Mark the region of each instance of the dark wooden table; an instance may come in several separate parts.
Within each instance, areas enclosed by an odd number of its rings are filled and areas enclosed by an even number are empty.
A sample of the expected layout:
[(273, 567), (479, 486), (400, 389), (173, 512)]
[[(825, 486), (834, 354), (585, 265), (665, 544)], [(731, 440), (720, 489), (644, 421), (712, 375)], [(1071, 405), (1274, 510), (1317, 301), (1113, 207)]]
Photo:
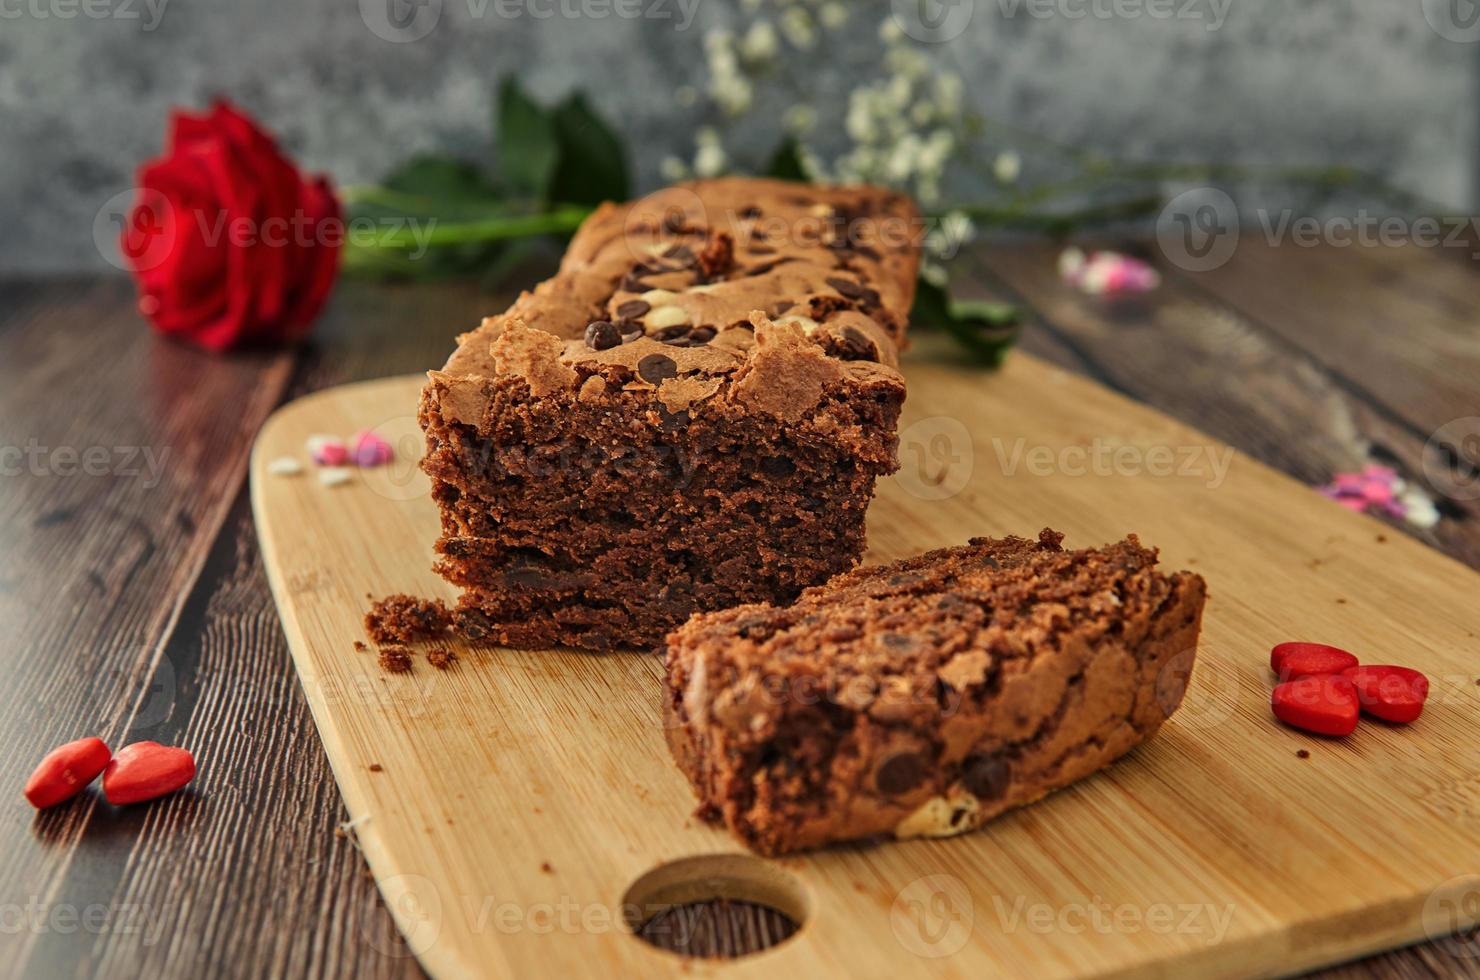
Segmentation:
[[(405, 286), (342, 284), (311, 345), (292, 351), (214, 358), (157, 340), (137, 317), (126, 280), (0, 281), (0, 735), (9, 748), (0, 761), (0, 856), (0, 972), (46, 977), (291, 975), (381, 977), (418, 975), (351, 840), (334, 832), (344, 812), (289, 659), (258, 556), (245, 485), (247, 451), (264, 417), (289, 398), (340, 382), (423, 370), (443, 360), (453, 335), (508, 300), (467, 285)], [(1467, 252), (1450, 249), (1269, 248), (1246, 242), (1218, 271), (1187, 276), (1169, 268), (1156, 294), (1110, 303), (1080, 296), (1058, 282), (1053, 245), (998, 246), (973, 255), (979, 288), (1032, 310), (1023, 347), (1152, 405), (1312, 484), (1376, 458), (1422, 483), (1424, 446), (1440, 425), (1480, 413), (1480, 276)], [(192, 790), (154, 804), (114, 810), (90, 793), (38, 816), (18, 792), (34, 762), (52, 745), (91, 733), (116, 745), (146, 738), (193, 748), (201, 768)], [(1426, 944), (1327, 971), (1323, 976), (1480, 977), (1480, 937)], [(1446, 518), (1431, 532), (1395, 527), (1480, 568), (1480, 502), (1446, 501)]]

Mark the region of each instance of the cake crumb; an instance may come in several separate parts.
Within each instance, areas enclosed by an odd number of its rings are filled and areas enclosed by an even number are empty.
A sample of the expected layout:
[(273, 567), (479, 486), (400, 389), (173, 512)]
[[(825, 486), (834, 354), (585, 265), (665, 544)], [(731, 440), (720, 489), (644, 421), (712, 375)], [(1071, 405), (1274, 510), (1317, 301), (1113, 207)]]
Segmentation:
[(549, 861), (544, 861), (540, 866), (541, 871), (547, 874), (553, 874), (553, 867)]
[(369, 647), (361, 640), (356, 640), (354, 643), (354, 649), (358, 652), (365, 652)]
[(1311, 754), (1308, 750), (1304, 749), (1299, 749), (1296, 753), (1297, 758), (1306, 759), (1310, 758)]
[(451, 649), (438, 648), (429, 651), (426, 655), (428, 663), (435, 668), (441, 670), (449, 669), (457, 659), (456, 655)]
[(411, 671), (411, 657), (405, 646), (388, 646), (381, 649), (379, 653), (379, 663), (382, 669), (390, 673), (402, 673)]
[(407, 594), (394, 594), (374, 602), (364, 618), (365, 629), (372, 640), (378, 644), (403, 644), (418, 639), (435, 637), (445, 632), (451, 623), (451, 616), (445, 604), (438, 600), (421, 599)]
[(382, 772), (383, 768), (381, 764), (377, 762), (378, 763), (372, 763), (368, 766), (369, 772)]

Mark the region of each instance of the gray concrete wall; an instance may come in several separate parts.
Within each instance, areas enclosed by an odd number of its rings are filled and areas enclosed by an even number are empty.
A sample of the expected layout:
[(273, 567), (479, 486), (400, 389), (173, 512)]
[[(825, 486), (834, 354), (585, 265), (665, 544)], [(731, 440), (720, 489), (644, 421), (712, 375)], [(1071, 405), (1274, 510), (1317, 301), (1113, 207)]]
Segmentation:
[[(515, 71), (538, 96), (552, 98), (579, 86), (627, 130), (643, 185), (659, 183), (658, 162), (665, 153), (687, 154), (704, 107), (678, 107), (673, 93), (700, 74), (705, 29), (745, 22), (751, 15), (723, 0), (640, 0), (650, 17), (594, 16), (605, 0), (420, 0), (407, 35), (387, 27), (385, 0), (0, 0), (0, 272), (50, 272), (108, 267), (94, 244), (93, 220), (106, 200), (131, 185), (135, 164), (159, 150), (167, 109), (226, 93), (260, 116), (309, 169), (329, 171), (341, 183), (371, 180), (416, 151), (447, 150), (492, 159), (489, 128), (494, 81)], [(1447, 18), (1452, 0), (1354, 0), (1321, 4), (1276, 0), (975, 0), (958, 0), (949, 41), (921, 45), (931, 58), (963, 74), (968, 99), (992, 117), (1102, 153), (1133, 158), (1232, 160), (1284, 164), (1352, 163), (1457, 208), (1474, 206), (1477, 29)], [(792, 59), (787, 72), (805, 78), (825, 117), (841, 115), (848, 88), (875, 71), (878, 26), (890, 5), (855, 2), (849, 23), (827, 41), (828, 56)], [(761, 114), (738, 131), (740, 158), (756, 159), (777, 135), (772, 118), (793, 96), (780, 83), (760, 90)], [(559, 16), (560, 2), (587, 13)]]

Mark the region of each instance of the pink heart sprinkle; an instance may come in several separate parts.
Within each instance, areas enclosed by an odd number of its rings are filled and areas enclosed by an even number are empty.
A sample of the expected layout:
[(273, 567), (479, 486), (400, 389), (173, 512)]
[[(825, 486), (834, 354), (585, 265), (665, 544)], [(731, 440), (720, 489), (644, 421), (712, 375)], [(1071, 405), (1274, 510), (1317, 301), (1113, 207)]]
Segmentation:
[(323, 442), (316, 445), (312, 452), (313, 461), (319, 466), (343, 466), (348, 460), (348, 450), (342, 442)]
[(354, 448), (353, 452), (355, 464), (361, 467), (374, 467), (389, 463), (393, 458), (393, 450), (388, 442), (369, 430), (363, 430), (355, 434), (353, 444)]

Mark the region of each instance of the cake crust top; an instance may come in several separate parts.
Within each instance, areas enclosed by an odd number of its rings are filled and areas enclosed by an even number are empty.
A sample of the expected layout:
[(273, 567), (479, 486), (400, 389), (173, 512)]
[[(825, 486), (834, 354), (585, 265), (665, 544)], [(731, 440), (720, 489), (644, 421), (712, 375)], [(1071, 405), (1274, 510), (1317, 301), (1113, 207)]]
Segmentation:
[(535, 397), (573, 390), (583, 399), (600, 398), (611, 388), (649, 393), (669, 412), (685, 411), (715, 396), (740, 407), (795, 421), (815, 410), (837, 388), (903, 390), (897, 361), (914, 289), (921, 225), (912, 203), (902, 195), (877, 187), (825, 188), (752, 178), (726, 178), (675, 185), (631, 203), (602, 205), (580, 226), (556, 275), (521, 295), (510, 308), (459, 338), (459, 347), (442, 370), (430, 374), (445, 410), (474, 416), (487, 379), (520, 377)]

